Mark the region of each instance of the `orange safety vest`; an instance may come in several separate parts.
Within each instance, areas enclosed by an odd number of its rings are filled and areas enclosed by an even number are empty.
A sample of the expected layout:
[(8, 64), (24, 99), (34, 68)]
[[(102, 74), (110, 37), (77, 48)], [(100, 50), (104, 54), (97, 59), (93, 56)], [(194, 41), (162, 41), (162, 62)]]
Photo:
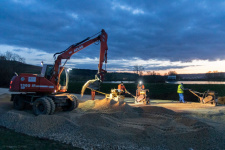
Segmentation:
[(91, 94), (92, 100), (95, 100), (95, 91), (91, 90)]
[(140, 86), (139, 87), (139, 83), (137, 87), (137, 88), (141, 87), (141, 89), (145, 89), (145, 86), (144, 85)]
[(118, 87), (119, 90), (124, 91), (126, 90), (125, 86), (121, 84), (119, 84)]

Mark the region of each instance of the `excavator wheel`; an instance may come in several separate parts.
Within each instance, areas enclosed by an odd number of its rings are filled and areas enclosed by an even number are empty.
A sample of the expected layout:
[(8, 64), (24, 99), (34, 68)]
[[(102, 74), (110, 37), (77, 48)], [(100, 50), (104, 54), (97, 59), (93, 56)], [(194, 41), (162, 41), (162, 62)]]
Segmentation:
[(75, 109), (79, 106), (79, 102), (77, 97), (73, 95), (74, 99), (75, 101), (76, 99), (76, 107), (73, 109)]
[(14, 109), (21, 110), (23, 110), (25, 107), (24, 97), (21, 95), (16, 95), (14, 96), (13, 97), (13, 105)]
[(51, 105), (48, 99), (41, 97), (43, 98), (39, 98), (34, 101), (33, 106), (33, 111), (35, 115), (46, 115), (50, 114), (51, 110)]
[(49, 101), (51, 108), (49, 115), (52, 115), (55, 111), (55, 106), (56, 108), (54, 101), (51, 99), (53, 98), (47, 97), (44, 98), (47, 99)]
[(79, 103), (78, 105), (78, 98), (74, 95), (69, 95), (69, 99), (67, 99), (67, 101), (68, 105), (66, 106), (64, 106), (62, 107), (63, 111), (71, 111), (78, 107)]

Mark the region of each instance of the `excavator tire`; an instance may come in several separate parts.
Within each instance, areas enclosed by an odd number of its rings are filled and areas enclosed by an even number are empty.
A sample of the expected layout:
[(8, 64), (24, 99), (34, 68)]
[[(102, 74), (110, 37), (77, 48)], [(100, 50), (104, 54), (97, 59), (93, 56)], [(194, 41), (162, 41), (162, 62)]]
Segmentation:
[(51, 105), (48, 99), (41, 97), (43, 98), (40, 98), (36, 99), (34, 103), (33, 104), (33, 112), (36, 116), (41, 115), (46, 115), (50, 114), (51, 109)]
[(52, 115), (55, 111), (56, 106), (53, 100), (51, 99), (53, 98), (47, 97), (44, 98), (47, 99), (49, 101), (51, 108), (49, 115)]
[(25, 107), (24, 97), (21, 95), (15, 95), (13, 98), (13, 105), (14, 109), (19, 110), (23, 110)]
[(72, 95), (72, 96), (74, 100), (75, 102), (76, 100), (76, 107), (73, 109), (76, 109), (78, 107), (79, 103), (78, 98), (74, 95)]
[(77, 108), (79, 104), (78, 103), (78, 98), (74, 95), (70, 95), (70, 99), (67, 99), (67, 101), (68, 105), (66, 106), (64, 106), (62, 107), (63, 111), (71, 111)]

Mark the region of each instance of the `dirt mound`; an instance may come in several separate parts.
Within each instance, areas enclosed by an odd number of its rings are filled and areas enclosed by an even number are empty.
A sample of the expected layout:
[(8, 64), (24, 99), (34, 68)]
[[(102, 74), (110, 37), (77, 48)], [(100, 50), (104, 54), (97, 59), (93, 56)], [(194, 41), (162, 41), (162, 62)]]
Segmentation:
[(123, 111), (127, 112), (132, 111), (131, 105), (130, 107), (127, 103), (123, 102), (118, 102), (112, 99), (103, 99), (101, 100), (89, 100), (79, 104), (78, 108), (82, 110), (83, 111), (99, 111), (97, 112), (102, 111)]

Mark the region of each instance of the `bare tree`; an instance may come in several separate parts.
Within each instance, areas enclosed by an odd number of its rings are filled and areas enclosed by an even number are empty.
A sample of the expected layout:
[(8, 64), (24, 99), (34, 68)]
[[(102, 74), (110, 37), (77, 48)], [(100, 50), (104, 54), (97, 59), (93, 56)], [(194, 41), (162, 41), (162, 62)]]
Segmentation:
[(140, 65), (139, 67), (139, 65), (135, 65), (134, 67), (133, 65), (133, 69), (134, 73), (135, 73), (141, 76), (143, 75), (144, 67)]
[(5, 53), (6, 60), (12, 61), (13, 57), (13, 53), (12, 53), (8, 51)]
[(7, 51), (5, 54), (6, 55), (0, 55), (0, 59), (3, 60), (13, 61), (17, 61), (20, 62), (25, 63), (25, 58), (24, 58), (17, 54)]
[(0, 55), (0, 60), (6, 60), (6, 59), (5, 55), (0, 54), (2, 55)]
[(157, 71), (147, 71), (147, 74), (150, 75), (155, 75), (160, 76), (162, 74), (155, 72)]
[(147, 74), (150, 75), (156, 75), (158, 74), (154, 71), (148, 71)]
[(219, 80), (224, 79), (224, 73), (216, 71), (209, 71), (205, 74), (206, 78), (206, 79), (211, 80)]
[(169, 70), (168, 75), (177, 75), (177, 72), (175, 71), (170, 71)]

